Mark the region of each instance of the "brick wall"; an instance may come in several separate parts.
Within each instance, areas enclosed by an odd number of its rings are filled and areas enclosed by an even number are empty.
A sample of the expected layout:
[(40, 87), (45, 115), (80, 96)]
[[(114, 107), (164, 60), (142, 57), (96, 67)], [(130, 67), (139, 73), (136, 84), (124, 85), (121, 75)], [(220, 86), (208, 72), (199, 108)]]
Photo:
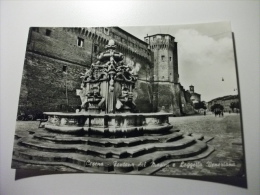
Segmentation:
[[(72, 112), (77, 106), (81, 104), (80, 99), (76, 94), (76, 89), (80, 88), (81, 81), (79, 77), (81, 72), (84, 72), (85, 67), (89, 67), (91, 63), (96, 61), (99, 53), (104, 51), (109, 39), (117, 33), (119, 37), (123, 37), (134, 43), (135, 47), (128, 49), (119, 44), (116, 50), (122, 52), (125, 56), (125, 62), (139, 68), (139, 82), (137, 82), (136, 97), (136, 104), (141, 110), (147, 112), (151, 111), (150, 100), (148, 94), (151, 90), (149, 83), (145, 83), (150, 80), (153, 71), (150, 59), (152, 55), (148, 55), (147, 44), (140, 40), (140, 44), (137, 38), (128, 37), (129, 35), (125, 35), (120, 31), (115, 28), (110, 28), (110, 32), (115, 33), (107, 35), (103, 33), (103, 28), (31, 28), (29, 34), (26, 54), (25, 58), (23, 76), (21, 86), (19, 104), (19, 111), (29, 110), (30, 113), (36, 110), (45, 111), (66, 111), (67, 100)], [(66, 68), (67, 75), (63, 72)], [(144, 51), (144, 53), (139, 52), (138, 50)], [(67, 97), (66, 94), (66, 85), (67, 87)], [(82, 43), (78, 43), (79, 39)], [(133, 52), (134, 48), (137, 52)]]
[[(34, 110), (51, 111), (55, 111), (62, 110), (62, 105), (67, 105), (66, 90), (66, 80), (67, 82), (67, 89), (69, 104), (70, 106), (75, 107), (80, 104), (80, 100), (78, 96), (76, 96), (75, 89), (79, 88), (80, 84), (79, 73), (82, 72), (84, 67), (66, 62), (34, 53), (26, 52), (26, 58), (24, 67), (23, 78), (19, 102), (20, 109), (25, 110), (25, 109)], [(65, 65), (67, 68), (67, 74), (63, 74), (63, 68)]]

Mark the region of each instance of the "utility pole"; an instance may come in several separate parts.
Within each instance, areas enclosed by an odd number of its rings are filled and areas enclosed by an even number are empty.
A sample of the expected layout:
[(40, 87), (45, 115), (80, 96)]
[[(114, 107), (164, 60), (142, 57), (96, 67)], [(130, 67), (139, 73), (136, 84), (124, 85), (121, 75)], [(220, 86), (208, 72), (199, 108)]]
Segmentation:
[(65, 92), (67, 107), (67, 113), (69, 110), (69, 104), (68, 91), (67, 76), (67, 66), (63, 66), (63, 72), (65, 75)]

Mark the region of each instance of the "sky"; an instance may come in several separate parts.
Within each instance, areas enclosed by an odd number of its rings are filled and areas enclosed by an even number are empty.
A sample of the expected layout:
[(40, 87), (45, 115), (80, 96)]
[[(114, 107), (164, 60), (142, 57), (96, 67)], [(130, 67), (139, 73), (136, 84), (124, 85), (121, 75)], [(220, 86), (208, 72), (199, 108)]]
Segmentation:
[(231, 25), (229, 22), (215, 22), (217, 23), (195, 24), (176, 25), (166, 26), (157, 26), (135, 27), (119, 27), (130, 33), (142, 40), (147, 34), (150, 35), (161, 33), (162, 34), (169, 34), (175, 37), (175, 41), (178, 42), (178, 56), (179, 76), (179, 80), (182, 86), (188, 91), (190, 85), (194, 85), (195, 92), (201, 94), (201, 101), (209, 101), (215, 98), (227, 95), (236, 95), (238, 92), (235, 61)]

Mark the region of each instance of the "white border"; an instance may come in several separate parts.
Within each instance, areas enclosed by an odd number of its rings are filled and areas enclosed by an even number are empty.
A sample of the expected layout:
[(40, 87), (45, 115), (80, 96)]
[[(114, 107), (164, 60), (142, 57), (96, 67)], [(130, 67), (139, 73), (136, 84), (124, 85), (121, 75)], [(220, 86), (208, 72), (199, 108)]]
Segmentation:
[[(259, 127), (259, 43), (260, 28), (259, 23), (260, 14), (259, 1), (184, 1), (172, 1), (154, 2), (146, 1), (140, 2), (134, 1), (130, 2), (120, 1), (113, 2), (67, 1), (1, 1), (1, 15), (0, 19), (1, 25), (1, 67), (1, 93), (0, 164), (0, 194), (24, 195), (35, 194), (132, 194), (248, 194), (259, 194), (260, 184)], [(160, 177), (132, 176), (117, 175), (79, 174), (52, 175), (29, 178), (16, 181), (14, 179), (15, 170), (10, 169), (15, 123), (15, 119), (21, 80), (28, 30), (30, 26), (52, 26), (56, 27), (75, 26), (111, 26), (115, 25), (122, 26), (164, 25), (217, 22), (215, 21), (231, 21), (232, 29), (235, 34), (236, 47), (242, 104), (244, 130), (245, 134), (246, 154), (248, 178), (248, 190), (223, 184), (191, 180)]]

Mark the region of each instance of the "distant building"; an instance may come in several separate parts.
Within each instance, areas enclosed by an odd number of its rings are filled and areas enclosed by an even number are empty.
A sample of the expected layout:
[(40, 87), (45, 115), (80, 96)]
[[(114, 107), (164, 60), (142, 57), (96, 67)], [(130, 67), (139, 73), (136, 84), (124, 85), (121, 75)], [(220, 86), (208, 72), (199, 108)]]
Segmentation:
[(224, 111), (227, 112), (232, 111), (232, 109), (230, 107), (231, 103), (235, 103), (239, 102), (239, 96), (237, 95), (229, 95), (227, 96), (219, 97), (212, 100), (208, 102), (208, 107), (209, 111), (212, 105), (213, 106), (215, 104), (219, 104), (223, 106), (224, 107)]
[(201, 100), (201, 94), (195, 93), (194, 88), (194, 86), (193, 85), (188, 86), (190, 87), (190, 90), (189, 91), (191, 95), (191, 98), (190, 98), (194, 105), (195, 102), (196, 103), (200, 102)]

